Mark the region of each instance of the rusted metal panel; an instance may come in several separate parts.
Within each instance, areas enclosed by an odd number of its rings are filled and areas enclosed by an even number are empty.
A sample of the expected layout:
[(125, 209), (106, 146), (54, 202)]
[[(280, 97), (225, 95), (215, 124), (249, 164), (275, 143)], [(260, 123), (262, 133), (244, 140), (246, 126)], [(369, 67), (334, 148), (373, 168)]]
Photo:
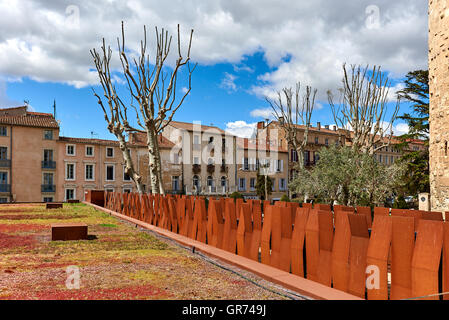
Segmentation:
[(355, 214), (348, 214), (348, 219), (350, 227), (351, 235), (349, 258), (349, 279), (348, 292), (361, 298), (365, 298), (366, 265), (367, 257), (367, 253), (369, 242), (369, 235), (367, 221), (365, 215)]
[(357, 207), (357, 214), (360, 214), (365, 216), (367, 221), (368, 228), (371, 228), (372, 226), (372, 217), (371, 208), (369, 207)]
[(280, 208), (281, 216), (280, 215), (281, 220), (281, 231), (280, 252), (279, 257), (280, 259), (279, 266), (282, 271), (290, 272), (291, 268), (291, 249), (293, 225), (291, 212), (292, 208), (290, 207)]
[(313, 208), (313, 204), (311, 203), (302, 203), (301, 206), (302, 208), (306, 208), (312, 210)]
[(271, 246), (270, 265), (276, 268), (280, 268), (281, 262), (281, 250), (282, 228), (282, 222), (281, 217), (282, 213), (281, 209), (284, 207), (278, 206), (272, 206), (271, 211)]
[(267, 204), (264, 209), (264, 213), (262, 230), (261, 241), (261, 262), (267, 265), (271, 265), (271, 254), (270, 249), (271, 251), (272, 218), (272, 214), (273, 206)]
[(318, 210), (310, 210), (308, 220), (306, 226), (306, 256), (307, 270), (306, 276), (308, 280), (317, 281), (317, 276), (319, 260), (319, 235)]
[(237, 222), (235, 210), (235, 205), (233, 201), (231, 202), (227, 201), (225, 207), (225, 217), (223, 235), (223, 249), (232, 253), (236, 254), (236, 249), (237, 243), (236, 245), (237, 229)]
[(292, 273), (299, 276), (304, 277), (304, 250), (305, 234), (306, 226), (310, 209), (304, 208), (297, 208), (293, 232), (292, 235), (291, 257), (292, 261), (291, 265)]
[(390, 250), (392, 234), (392, 221), (391, 217), (382, 215), (375, 216), (371, 232), (367, 253), (367, 267), (369, 268), (369, 272), (367, 282), (369, 285), (367, 288), (367, 296), (368, 300), (388, 300), (388, 258)]
[(378, 215), (385, 216), (389, 216), (390, 214), (390, 208), (380, 207), (375, 207), (374, 210), (374, 217), (376, 217)]
[(314, 206), (314, 210), (315, 209), (323, 211), (331, 211), (331, 206), (326, 204), (315, 204)]
[(251, 243), (250, 252), (250, 258), (256, 261), (259, 261), (259, 252), (261, 239), (262, 227), (262, 215), (260, 202), (253, 200), (252, 209), (252, 216), (253, 222), (252, 220), (253, 226)]
[(337, 211), (335, 214), (335, 229), (332, 256), (332, 273), (333, 287), (344, 292), (348, 292), (349, 278), (349, 254), (351, 235), (348, 217), (348, 212), (342, 211)]
[(318, 211), (319, 247), (320, 247), (319, 256), (319, 261), (317, 271), (317, 282), (321, 283), (330, 287), (332, 282), (332, 270), (331, 266), (332, 258), (333, 236), (334, 231), (333, 224), (333, 216), (331, 211)]
[(411, 269), (411, 264), (415, 242), (414, 225), (414, 219), (410, 217), (392, 216), (392, 222), (393, 226), (392, 233), (391, 260), (391, 288), (390, 299), (395, 300), (410, 298), (412, 297), (411, 282), (412, 282)]
[(248, 204), (242, 204), (241, 209), (240, 216), (237, 229), (237, 254), (246, 258), (250, 258), (250, 252), (252, 236), (252, 229), (250, 205)]
[[(444, 222), (443, 225), (443, 240), (442, 261), (442, 291), (445, 292), (449, 292), (449, 222)], [(445, 300), (449, 300), (449, 295), (443, 295), (443, 299)]]
[[(412, 297), (420, 297), (428, 295), (439, 294), (438, 274), (440, 263), (443, 244), (443, 223), (439, 221), (421, 220), (417, 233), (415, 245), (412, 260)], [(423, 298), (426, 300), (439, 300), (439, 296), (432, 296), (434, 297)]]

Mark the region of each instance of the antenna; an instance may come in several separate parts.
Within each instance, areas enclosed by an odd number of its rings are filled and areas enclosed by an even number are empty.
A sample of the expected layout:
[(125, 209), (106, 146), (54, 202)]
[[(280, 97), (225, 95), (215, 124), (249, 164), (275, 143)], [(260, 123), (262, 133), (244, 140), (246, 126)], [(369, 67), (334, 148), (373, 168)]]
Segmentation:
[(54, 117), (56, 120), (56, 102), (54, 98), (53, 110), (54, 112)]
[(98, 134), (93, 131), (89, 132), (91, 133), (91, 140), (94, 136), (98, 136)]

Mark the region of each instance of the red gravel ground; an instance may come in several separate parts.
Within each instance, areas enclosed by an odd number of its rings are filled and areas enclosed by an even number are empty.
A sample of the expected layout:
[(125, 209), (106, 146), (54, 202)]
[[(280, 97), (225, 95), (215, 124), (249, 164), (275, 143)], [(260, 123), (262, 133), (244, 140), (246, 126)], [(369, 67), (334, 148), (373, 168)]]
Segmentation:
[[(183, 249), (118, 220), (83, 204), (65, 204), (63, 209), (46, 210), (44, 205), (23, 204), (25, 205), (0, 205), (0, 300), (35, 299), (48, 300), (61, 299), (65, 300), (144, 299), (285, 299), (282, 289), (255, 276), (241, 271), (245, 276), (264, 287), (258, 286), (236, 274), (218, 267)], [(80, 241), (51, 241), (50, 225), (62, 220), (66, 223), (71, 222), (83, 222), (89, 225), (89, 234), (92, 240)], [(80, 289), (67, 289), (66, 282), (68, 277), (67, 266), (75, 266), (80, 269)]]

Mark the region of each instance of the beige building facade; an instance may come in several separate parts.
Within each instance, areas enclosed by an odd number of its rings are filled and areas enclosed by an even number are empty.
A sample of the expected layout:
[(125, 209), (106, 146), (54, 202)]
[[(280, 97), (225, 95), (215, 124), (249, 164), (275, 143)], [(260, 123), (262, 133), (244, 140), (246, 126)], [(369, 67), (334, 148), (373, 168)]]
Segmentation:
[(430, 127), (430, 140), (429, 144), (430, 160), (430, 169), (431, 209), (437, 211), (449, 211), (449, 56), (449, 1), (445, 0), (429, 0), (429, 79), (430, 101), (429, 119)]

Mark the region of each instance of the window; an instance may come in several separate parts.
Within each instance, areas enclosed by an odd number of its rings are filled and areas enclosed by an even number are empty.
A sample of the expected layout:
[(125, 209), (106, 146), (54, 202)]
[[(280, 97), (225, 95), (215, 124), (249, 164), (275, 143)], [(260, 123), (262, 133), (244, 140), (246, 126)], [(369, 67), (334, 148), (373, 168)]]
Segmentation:
[(49, 149), (44, 149), (44, 160), (43, 158), (44, 162), (54, 161), (53, 160), (53, 150)]
[(179, 185), (179, 176), (172, 176), (172, 190), (174, 191), (178, 191), (180, 190)]
[(255, 190), (256, 183), (256, 179), (255, 178), (251, 178), (250, 181), (250, 190)]
[(244, 178), (240, 178), (239, 181), (239, 191), (245, 191), (246, 189), (246, 179)]
[(49, 202), (53, 202), (53, 197), (44, 197), (43, 200), (43, 202), (48, 203)]
[(283, 170), (283, 160), (277, 160), (276, 167), (276, 171), (278, 172), (282, 172)]
[(283, 178), (282, 177), (279, 181), (279, 190), (283, 191), (287, 190), (286, 189), (285, 179)]
[(92, 164), (86, 164), (85, 167), (85, 180), (91, 181), (94, 180), (94, 165)]
[(7, 203), (8, 202), (8, 198), (4, 197), (0, 197), (0, 203)]
[(275, 184), (276, 180), (274, 177), (272, 180), (271, 178), (272, 184), (272, 191), (275, 191)]
[(393, 164), (394, 162), (394, 156), (391, 156), (390, 159), (390, 163)]
[(65, 194), (65, 198), (66, 202), (67, 200), (71, 200), (75, 199), (75, 190), (73, 189), (66, 189)]
[(326, 138), (325, 141), (325, 145), (328, 146), (329, 144), (329, 139)]
[(199, 157), (194, 157), (193, 160), (193, 164), (198, 165), (199, 165)]
[(8, 183), (8, 172), (0, 172), (0, 184), (2, 184), (3, 185)]
[(192, 142), (196, 145), (199, 145), (200, 144), (199, 139), (200, 138), (199, 135), (194, 135), (194, 142)]
[(107, 192), (114, 192), (114, 189), (106, 189)]
[(7, 130), (6, 126), (0, 126), (0, 136), (7, 136)]
[(292, 149), (291, 150), (291, 161), (294, 162), (298, 162), (298, 155), (296, 150)]
[(67, 163), (66, 166), (66, 180), (75, 180), (75, 164), (71, 163)]
[(227, 183), (226, 181), (226, 177), (222, 176), (224, 177), (221, 177), (221, 185), (222, 187), (226, 187)]
[(85, 155), (89, 157), (95, 156), (94, 155), (94, 150), (93, 146), (86, 146)]
[(319, 144), (319, 137), (315, 137), (315, 144)]
[(125, 188), (123, 189), (124, 193), (131, 193), (132, 191), (133, 190), (129, 188)]
[(107, 165), (106, 168), (106, 180), (109, 181), (114, 181), (115, 179), (115, 175), (114, 170), (115, 172), (114, 168), (115, 169), (114, 165)]
[(51, 130), (44, 130), (44, 139), (47, 140), (53, 140), (53, 131)]
[(244, 164), (243, 169), (245, 170), (249, 170), (249, 162), (248, 158), (244, 158), (243, 163)]
[(110, 158), (114, 157), (114, 148), (112, 147), (107, 147), (106, 150), (106, 156)]
[(54, 183), (54, 177), (53, 173), (43, 173), (43, 184), (47, 186), (52, 186)]
[(66, 145), (66, 155), (70, 155), (73, 156), (75, 155), (75, 146), (73, 145)]
[(195, 191), (199, 191), (200, 187), (199, 177), (195, 175), (193, 178), (193, 184)]
[(123, 166), (123, 180), (126, 181), (131, 181), (131, 177), (126, 173), (126, 166)]
[(214, 139), (215, 138), (211, 136), (210, 138), (209, 136), (209, 142), (207, 143), (212, 144), (214, 140)]
[(0, 147), (0, 160), (7, 160), (7, 147)]

